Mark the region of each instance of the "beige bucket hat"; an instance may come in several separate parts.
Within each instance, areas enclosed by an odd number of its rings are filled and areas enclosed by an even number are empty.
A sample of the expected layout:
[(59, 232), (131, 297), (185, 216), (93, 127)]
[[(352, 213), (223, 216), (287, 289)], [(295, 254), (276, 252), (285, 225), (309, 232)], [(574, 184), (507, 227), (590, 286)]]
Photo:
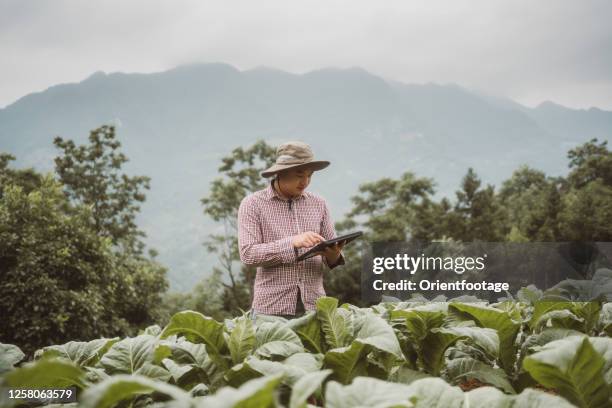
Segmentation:
[(276, 151), (276, 156), (277, 156), (275, 164), (260, 174), (264, 177), (269, 177), (283, 170), (291, 168), (304, 166), (305, 167), (311, 168), (316, 171), (326, 168), (331, 163), (328, 161), (314, 160), (314, 156), (311, 148), (308, 144), (298, 141), (292, 141), (279, 145)]

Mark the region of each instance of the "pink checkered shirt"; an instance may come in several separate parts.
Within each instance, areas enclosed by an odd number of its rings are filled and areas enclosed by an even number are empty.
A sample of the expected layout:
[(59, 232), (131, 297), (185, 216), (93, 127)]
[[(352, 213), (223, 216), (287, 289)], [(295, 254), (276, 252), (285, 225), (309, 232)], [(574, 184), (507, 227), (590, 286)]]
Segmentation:
[(238, 213), (239, 247), (241, 261), (245, 264), (258, 266), (254, 286), (254, 296), (252, 308), (256, 313), (280, 315), (294, 315), (296, 310), (298, 287), (305, 310), (314, 310), (316, 300), (326, 294), (323, 285), (323, 271), (324, 265), (330, 269), (345, 263), (342, 254), (334, 265), (328, 265), (324, 256), (316, 256), (296, 263), (297, 255), (307, 252), (308, 248), (295, 249), (291, 242), (293, 236), (308, 231), (313, 231), (328, 239), (336, 237), (334, 226), (325, 200), (318, 195), (305, 191), (298, 197), (288, 201), (277, 194), (270, 183), (267, 188), (248, 195), (241, 202)]

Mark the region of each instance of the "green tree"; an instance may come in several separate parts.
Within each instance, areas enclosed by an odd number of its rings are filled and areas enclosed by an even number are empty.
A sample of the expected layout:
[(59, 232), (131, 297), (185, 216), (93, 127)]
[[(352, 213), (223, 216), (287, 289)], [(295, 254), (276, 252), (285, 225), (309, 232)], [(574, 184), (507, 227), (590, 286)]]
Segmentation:
[(162, 311), (162, 295), (167, 290), (166, 269), (154, 259), (155, 252), (150, 250), (150, 259), (143, 257), (137, 247), (139, 234), (133, 220), (138, 208), (132, 201), (142, 201), (145, 197), (139, 193), (140, 186), (148, 178), (130, 178), (118, 172), (127, 158), (115, 150), (119, 147), (112, 128), (103, 127), (92, 132), (91, 145), (76, 147), (73, 142), (56, 138), (56, 144), (64, 150), (64, 155), (56, 160), (59, 182), (51, 175), (42, 175), (31, 169), (11, 169), (8, 165), (14, 157), (6, 153), (0, 154), (0, 282), (1, 309), (9, 313), (0, 326), (1, 341), (18, 344), (28, 351), (45, 345), (78, 339), (83, 340), (104, 336), (135, 334), (143, 326), (159, 321)]
[(77, 146), (72, 140), (65, 140), (58, 136), (54, 140), (54, 145), (63, 152), (55, 159), (56, 171), (71, 201), (92, 207), (92, 222), (95, 229), (100, 235), (110, 237), (114, 245), (121, 246), (140, 255), (145, 247), (141, 239), (145, 234), (136, 225), (135, 218), (140, 209), (140, 203), (145, 201), (146, 197), (142, 190), (149, 189), (150, 178), (145, 176), (130, 177), (121, 172), (122, 165), (129, 160), (119, 149), (121, 145), (116, 138), (114, 126), (103, 126), (91, 131), (89, 137), (89, 144)]
[(15, 160), (15, 157), (11, 154), (0, 152), (0, 198), (3, 193), (3, 187), (9, 184), (15, 184), (21, 186), (26, 193), (30, 192), (40, 187), (42, 183), (42, 176), (33, 169), (32, 168), (26, 169), (15, 169), (9, 168), (10, 162)]
[(481, 188), (481, 181), (473, 169), (469, 168), (461, 183), (461, 189), (456, 192), (457, 200), (452, 215), (452, 228), (448, 235), (453, 238), (462, 242), (481, 241), (487, 241), (491, 242), (502, 241), (505, 235), (505, 224), (504, 215), (492, 185)]
[(612, 152), (607, 149), (607, 141), (598, 143), (597, 139), (593, 139), (571, 150), (568, 154), (570, 172), (567, 178), (567, 182), (563, 185), (562, 208), (559, 216), (560, 222), (560, 241), (612, 241)]
[(118, 307), (117, 313), (126, 318), (128, 323), (134, 327), (153, 322), (160, 316), (162, 294), (167, 290), (166, 269), (154, 260), (156, 250), (149, 250), (149, 258), (143, 256), (144, 244), (142, 240), (145, 235), (136, 224), (135, 219), (146, 197), (143, 191), (150, 189), (150, 178), (146, 176), (129, 176), (122, 171), (123, 165), (128, 161), (128, 157), (120, 151), (121, 143), (117, 140), (114, 126), (102, 126), (91, 131), (89, 137), (89, 143), (77, 146), (72, 140), (65, 140), (60, 137), (54, 139), (55, 146), (61, 150), (61, 154), (55, 160), (57, 174), (64, 187), (65, 193), (73, 204), (91, 207), (90, 225), (98, 235), (109, 238), (116, 253), (115, 266), (124, 275), (117, 289), (123, 292), (123, 302)]
[(256, 268), (240, 264), (238, 245), (237, 214), (240, 203), (246, 195), (266, 187), (266, 182), (259, 174), (275, 161), (275, 148), (261, 140), (246, 149), (241, 147), (235, 148), (230, 155), (222, 158), (222, 165), (218, 168), (222, 176), (212, 182), (210, 192), (207, 196), (201, 199), (205, 214), (223, 225), (223, 234), (211, 234), (205, 245), (209, 251), (218, 254), (220, 265), (213, 268), (213, 273), (220, 273), (230, 279), (229, 283), (222, 282), (224, 288), (223, 305), (224, 309), (234, 314), (249, 308), (252, 300), (252, 289)]
[(612, 241), (612, 188), (606, 185), (600, 180), (590, 182), (583, 187), (578, 189), (572, 189), (563, 196), (563, 209), (560, 215), (561, 240), (566, 241), (602, 241), (607, 242)]
[(568, 177), (569, 184), (577, 189), (585, 186), (589, 183), (599, 180), (604, 186), (612, 186), (612, 154), (607, 147), (607, 140), (598, 144), (598, 139), (595, 138), (569, 151), (567, 156), (570, 161), (569, 166), (571, 171)]
[(434, 192), (434, 181), (427, 178), (418, 178), (412, 173), (406, 172), (397, 180), (389, 178), (384, 178), (375, 182), (366, 183), (361, 185), (356, 196), (352, 197), (353, 208), (348, 215), (348, 219), (363, 227), (367, 230), (368, 238), (375, 241), (403, 241), (411, 238), (412, 226), (415, 222), (422, 207), (429, 205), (431, 196)]
[(542, 172), (522, 165), (509, 179), (503, 182), (499, 195), (500, 202), (505, 210), (508, 223), (506, 240), (519, 242), (536, 241), (556, 241), (559, 237), (559, 214), (561, 210), (561, 186), (563, 182), (562, 178), (549, 178)]
[(336, 297), (342, 302), (365, 306), (361, 298), (361, 281), (362, 265), (361, 255), (370, 242), (401, 241), (416, 239), (414, 225), (418, 223), (421, 232), (426, 228), (422, 216), (424, 212), (430, 210), (432, 206), (431, 196), (434, 192), (434, 183), (430, 178), (418, 178), (412, 173), (406, 172), (398, 179), (384, 178), (375, 182), (365, 183), (359, 187), (358, 194), (352, 197), (353, 207), (345, 219), (335, 224), (339, 234), (351, 232), (358, 228), (364, 231), (363, 238), (354, 242), (343, 250), (346, 262), (342, 268), (324, 275), (326, 292), (330, 296)]
[(4, 182), (0, 206), (0, 306), (4, 316), (0, 321), (0, 342), (17, 344), (28, 353), (43, 345), (59, 344), (72, 339), (87, 339), (124, 333), (128, 328), (127, 321), (114, 313), (111, 307), (117, 303), (111, 288), (120, 279), (113, 267), (109, 240), (99, 236), (88, 226), (87, 219), (92, 215), (87, 207), (70, 208), (69, 215), (65, 211), (69, 205), (62, 191), (62, 186), (50, 176), (42, 177), (40, 188), (27, 192), (23, 187), (13, 183)]

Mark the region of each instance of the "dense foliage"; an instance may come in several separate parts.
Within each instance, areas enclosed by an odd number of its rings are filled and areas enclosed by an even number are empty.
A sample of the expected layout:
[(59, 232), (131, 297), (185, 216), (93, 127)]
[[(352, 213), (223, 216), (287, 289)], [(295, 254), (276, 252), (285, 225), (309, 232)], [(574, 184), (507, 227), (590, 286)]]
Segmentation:
[(91, 132), (89, 145), (76, 147), (71, 141), (56, 140), (65, 150), (58, 158), (58, 180), (51, 174), (43, 175), (31, 169), (17, 170), (8, 167), (13, 156), (0, 154), (0, 310), (4, 311), (0, 324), (0, 342), (17, 344), (28, 354), (45, 345), (80, 339), (84, 340), (103, 336), (132, 335), (143, 325), (159, 321), (163, 313), (161, 294), (167, 289), (166, 268), (139, 253), (141, 233), (134, 227), (132, 220), (137, 207), (134, 202), (143, 198), (139, 192), (141, 178), (129, 178), (120, 172), (125, 157), (115, 151), (119, 148), (112, 128), (104, 127)]
[(1, 386), (6, 388), (61, 387), (75, 386), (78, 391), (78, 404), (85, 407), (142, 406), (154, 403), (159, 407), (296, 407), (315, 406), (338, 407), (486, 407), (493, 406), (534, 407), (609, 407), (612, 400), (612, 304), (605, 301), (612, 293), (612, 270), (599, 270), (598, 286), (603, 289), (594, 301), (576, 302), (570, 300), (575, 282), (568, 281), (545, 293), (532, 287), (522, 289), (515, 298), (492, 304), (468, 298), (431, 302), (419, 297), (403, 302), (384, 302), (365, 309), (346, 304), (339, 306), (337, 299), (329, 297), (318, 298), (316, 309), (295, 320), (260, 315), (255, 322), (247, 314), (221, 322), (194, 311), (183, 311), (174, 315), (163, 329), (156, 325), (148, 327), (135, 337), (99, 339), (87, 342), (74, 341), (37, 350), (33, 361), (20, 363), (24, 356), (16, 345), (1, 344), (0, 363)]

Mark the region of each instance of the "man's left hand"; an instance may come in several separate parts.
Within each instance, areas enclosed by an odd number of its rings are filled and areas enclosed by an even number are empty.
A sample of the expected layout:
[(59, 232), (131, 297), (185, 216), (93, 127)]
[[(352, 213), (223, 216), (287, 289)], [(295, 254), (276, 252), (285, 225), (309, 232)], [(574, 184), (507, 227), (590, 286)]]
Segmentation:
[(336, 263), (345, 244), (345, 240), (341, 242), (338, 242), (333, 245), (327, 247), (322, 251), (318, 253), (322, 255), (326, 258), (328, 265), (332, 265)]

